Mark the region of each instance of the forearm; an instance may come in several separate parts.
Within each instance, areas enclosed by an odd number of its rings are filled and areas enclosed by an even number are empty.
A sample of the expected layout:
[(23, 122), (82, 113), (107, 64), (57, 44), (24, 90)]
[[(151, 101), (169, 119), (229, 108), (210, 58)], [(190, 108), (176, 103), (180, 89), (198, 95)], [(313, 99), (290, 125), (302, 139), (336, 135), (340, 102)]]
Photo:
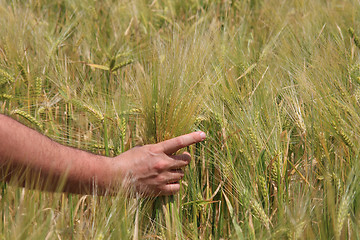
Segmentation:
[[(53, 141), (39, 133), (21, 124), (10, 118), (0, 114), (0, 160), (1, 172), (7, 176), (1, 176), (2, 180), (9, 180), (13, 175), (21, 173), (27, 174), (34, 179), (38, 178), (38, 187), (47, 190), (56, 190), (61, 180), (65, 181), (64, 190), (69, 192), (86, 193), (91, 193), (95, 185), (100, 187), (99, 191), (104, 191), (111, 182), (108, 175), (109, 163), (109, 159), (105, 157), (92, 154), (87, 152), (62, 145)], [(19, 185), (25, 185), (25, 178), (21, 178)]]
[[(0, 114), (0, 181), (9, 181), (16, 178), (16, 184), (44, 190), (58, 190), (77, 193), (88, 194), (93, 193), (102, 194), (108, 191), (117, 190), (121, 187), (126, 187), (126, 191), (132, 190), (145, 195), (169, 195), (177, 193), (180, 188), (180, 181), (184, 175), (182, 168), (188, 165), (191, 157), (188, 153), (173, 155), (180, 149), (195, 143), (203, 141), (206, 136), (204, 132), (196, 132), (184, 135), (155, 144), (131, 149), (112, 159), (62, 145), (27, 127), (6, 116)], [(60, 182), (63, 187), (58, 189)]]

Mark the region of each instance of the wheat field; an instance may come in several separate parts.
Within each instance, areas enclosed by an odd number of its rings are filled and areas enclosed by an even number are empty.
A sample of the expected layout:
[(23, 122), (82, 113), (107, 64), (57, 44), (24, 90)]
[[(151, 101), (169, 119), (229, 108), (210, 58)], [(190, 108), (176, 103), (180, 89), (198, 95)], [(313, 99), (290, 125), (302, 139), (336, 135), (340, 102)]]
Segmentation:
[(186, 169), (179, 195), (155, 198), (127, 197), (123, 191), (114, 196), (80, 195), (57, 192), (43, 192), (30, 187), (20, 188), (10, 182), (0, 182), (0, 239), (360, 239), (360, 74), (360, 2), (353, 0), (312, 1), (308, 0), (247, 0), (243, 1), (217, 0), (132, 0), (63, 0), (0, 0), (0, 111), (62, 144), (109, 156), (115, 156), (135, 146), (158, 142), (197, 130), (207, 132), (207, 140), (187, 148), (192, 155), (192, 161)]

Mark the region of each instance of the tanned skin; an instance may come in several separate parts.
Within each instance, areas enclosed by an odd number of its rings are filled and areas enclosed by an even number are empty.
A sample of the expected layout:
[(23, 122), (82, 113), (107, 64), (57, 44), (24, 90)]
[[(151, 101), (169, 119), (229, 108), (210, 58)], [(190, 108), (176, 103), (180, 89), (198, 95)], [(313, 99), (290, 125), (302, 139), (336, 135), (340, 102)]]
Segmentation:
[(17, 178), (17, 184), (21, 186), (27, 186), (28, 182), (36, 180), (34, 187), (42, 190), (53, 191), (57, 190), (60, 182), (64, 182), (62, 191), (74, 193), (87, 194), (112, 192), (116, 189), (128, 187), (145, 196), (171, 195), (177, 193), (180, 188), (179, 180), (183, 179), (184, 174), (182, 169), (188, 165), (191, 159), (190, 153), (185, 152), (178, 155), (172, 155), (182, 148), (203, 141), (206, 136), (204, 132), (195, 132), (155, 144), (136, 147), (113, 158), (93, 154), (85, 151), (62, 145), (8, 117), (0, 114), (0, 181), (8, 181), (16, 176), (26, 176)]

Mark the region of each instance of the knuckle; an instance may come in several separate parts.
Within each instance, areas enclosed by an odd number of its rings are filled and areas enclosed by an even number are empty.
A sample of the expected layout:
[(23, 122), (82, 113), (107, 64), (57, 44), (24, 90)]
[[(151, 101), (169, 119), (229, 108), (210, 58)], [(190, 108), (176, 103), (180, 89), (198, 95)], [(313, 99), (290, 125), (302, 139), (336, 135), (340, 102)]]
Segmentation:
[(157, 181), (159, 184), (160, 185), (164, 183), (166, 183), (167, 179), (162, 175), (158, 175), (156, 179), (157, 179)]
[(156, 153), (160, 152), (162, 150), (160, 150), (158, 145), (156, 144), (148, 144), (150, 145), (146, 145), (149, 152)]
[(147, 157), (152, 158), (157, 156), (158, 155), (155, 150), (156, 146), (155, 148), (155, 145), (151, 144), (152, 145), (146, 145), (141, 147), (143, 152), (145, 153)]
[(182, 148), (186, 146), (184, 142), (183, 138), (178, 138), (175, 140), (176, 142), (175, 141), (176, 145)]
[(154, 147), (154, 145), (153, 144), (150, 144), (142, 146), (142, 149), (148, 152), (152, 152)]
[(166, 169), (167, 169), (168, 165), (167, 161), (163, 160), (161, 160), (157, 161), (154, 165), (154, 169), (158, 171), (162, 171)]

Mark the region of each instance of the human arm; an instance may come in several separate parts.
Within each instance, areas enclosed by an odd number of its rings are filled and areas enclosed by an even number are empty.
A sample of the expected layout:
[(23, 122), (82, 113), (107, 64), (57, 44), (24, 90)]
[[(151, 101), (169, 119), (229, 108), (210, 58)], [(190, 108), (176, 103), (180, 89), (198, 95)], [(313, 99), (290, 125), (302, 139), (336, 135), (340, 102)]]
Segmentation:
[[(182, 148), (205, 139), (205, 133), (197, 132), (185, 135), (156, 144), (134, 148), (114, 158), (96, 155), (85, 151), (62, 145), (29, 128), (6, 116), (0, 114), (0, 168), (2, 181), (7, 181), (15, 175), (28, 174), (31, 180), (37, 177), (38, 181), (35, 187), (45, 190), (56, 190), (62, 179), (66, 179), (62, 191), (78, 193), (92, 193), (96, 190), (102, 193), (115, 188), (121, 185), (133, 188), (138, 192), (147, 195), (167, 195), (176, 193), (180, 187), (179, 181), (183, 176), (182, 168), (189, 164), (190, 158), (188, 152), (175, 156), (170, 155)], [(23, 186), (27, 184), (28, 177), (18, 178), (18, 184)]]

